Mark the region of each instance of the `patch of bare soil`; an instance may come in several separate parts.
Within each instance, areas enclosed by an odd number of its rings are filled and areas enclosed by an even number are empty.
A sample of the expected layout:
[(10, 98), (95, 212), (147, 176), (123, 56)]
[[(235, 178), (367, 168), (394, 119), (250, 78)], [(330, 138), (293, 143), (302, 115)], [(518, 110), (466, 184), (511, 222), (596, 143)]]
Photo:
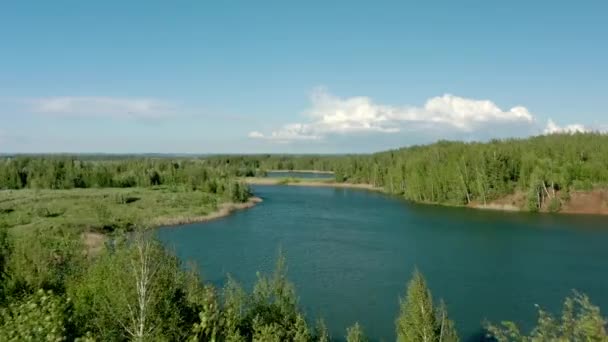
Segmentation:
[(604, 189), (602, 190), (597, 190), (581, 192), (571, 192), (569, 201), (563, 204), (560, 212), (574, 214), (597, 214), (608, 215), (608, 190)]
[(102, 250), (105, 244), (106, 238), (103, 234), (95, 232), (86, 232), (82, 234), (84, 246), (85, 244), (86, 252), (89, 256), (94, 256), (99, 254)]
[(520, 211), (524, 207), (525, 199), (525, 195), (521, 192), (515, 192), (515, 193), (503, 197), (499, 199), (493, 200), (486, 203), (472, 202), (467, 206), (478, 209), (496, 210), (505, 211)]

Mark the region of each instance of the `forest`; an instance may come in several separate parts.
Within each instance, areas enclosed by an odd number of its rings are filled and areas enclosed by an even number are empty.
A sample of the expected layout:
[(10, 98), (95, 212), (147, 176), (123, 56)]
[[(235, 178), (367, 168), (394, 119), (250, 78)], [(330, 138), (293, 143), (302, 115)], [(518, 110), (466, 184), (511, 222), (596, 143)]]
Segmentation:
[(246, 200), (249, 195), (249, 189), (231, 175), (235, 173), (230, 167), (209, 166), (204, 160), (190, 159), (146, 158), (139, 157), (114, 159), (113, 155), (105, 159), (89, 159), (78, 156), (50, 156), (19, 156), (0, 159), (0, 189), (53, 189), (98, 188), (127, 188), (163, 186), (186, 191), (198, 191), (220, 195), (239, 202)]
[(249, 156), (219, 156), (208, 159), (212, 164), (237, 170), (237, 176), (252, 176), (265, 170), (314, 170), (333, 171), (337, 182), (369, 184), (416, 202), (456, 205), (486, 204), (509, 195), (520, 195), (523, 203), (514, 203), (522, 209), (533, 211), (559, 211), (573, 191), (587, 191), (604, 188), (608, 185), (608, 135), (596, 133), (579, 133), (575, 134), (556, 134), (520, 139), (495, 140), (488, 142), (461, 142), (441, 141), (429, 145), (408, 147), (368, 155), (314, 156), (265, 155)]

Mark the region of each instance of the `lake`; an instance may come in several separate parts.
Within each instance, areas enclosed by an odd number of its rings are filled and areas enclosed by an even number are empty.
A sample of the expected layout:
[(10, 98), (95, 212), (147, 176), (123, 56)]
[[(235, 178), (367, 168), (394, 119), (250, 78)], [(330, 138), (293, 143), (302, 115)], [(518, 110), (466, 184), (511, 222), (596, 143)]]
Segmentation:
[(347, 326), (359, 320), (371, 340), (394, 340), (394, 321), (398, 312), (398, 301), (415, 266), (424, 274), (435, 299), (443, 298), (463, 340), (473, 342), (481, 331), (482, 320), (513, 320), (528, 328), (536, 321), (536, 304), (553, 311), (560, 310), (564, 298), (574, 289), (587, 293), (596, 305), (608, 311), (608, 217), (513, 213), (414, 204), (388, 195), (364, 190), (281, 186), (254, 186), (253, 191), (265, 201), (254, 207), (211, 222), (158, 229), (159, 237), (182, 258), (197, 261), (205, 280), (221, 286), (228, 272), (249, 289), (254, 284), (256, 271), (272, 272), (279, 247), (285, 251), (289, 268), (289, 278), (295, 283), (301, 304), (309, 318), (324, 317), (333, 335), (343, 337)]

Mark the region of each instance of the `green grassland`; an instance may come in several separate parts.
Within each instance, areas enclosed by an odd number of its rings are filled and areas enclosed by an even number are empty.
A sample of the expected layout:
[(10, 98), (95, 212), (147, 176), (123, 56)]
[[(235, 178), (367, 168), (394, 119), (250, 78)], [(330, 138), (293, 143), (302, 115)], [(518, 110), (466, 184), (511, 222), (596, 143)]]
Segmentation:
[(8, 190), (0, 191), (0, 227), (7, 227), (16, 233), (32, 228), (65, 227), (80, 231), (89, 231), (108, 232), (118, 229), (128, 230), (136, 226), (156, 226), (169, 219), (174, 220), (182, 217), (184, 222), (189, 219), (208, 215), (217, 210), (220, 204), (229, 201), (218, 195), (199, 191), (187, 191), (166, 187), (153, 187), (151, 188), (118, 188), (57, 190), (37, 189)]

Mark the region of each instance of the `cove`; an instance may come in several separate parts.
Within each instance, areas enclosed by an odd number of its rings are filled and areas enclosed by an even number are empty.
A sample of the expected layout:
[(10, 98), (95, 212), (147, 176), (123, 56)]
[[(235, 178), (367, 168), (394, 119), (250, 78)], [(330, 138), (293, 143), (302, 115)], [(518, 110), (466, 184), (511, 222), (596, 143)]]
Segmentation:
[(322, 316), (335, 337), (343, 337), (347, 326), (359, 321), (372, 341), (394, 341), (394, 321), (398, 313), (398, 301), (415, 266), (424, 274), (436, 301), (443, 298), (464, 342), (480, 340), (482, 321), (514, 320), (527, 330), (536, 320), (535, 304), (554, 312), (561, 310), (562, 300), (576, 289), (589, 295), (593, 303), (608, 311), (608, 219), (604, 216), (587, 216), (511, 213), (415, 204), (380, 193), (354, 189), (277, 186), (253, 186), (254, 193), (265, 201), (254, 207), (211, 222), (158, 229), (158, 237), (182, 259), (196, 261), (205, 280), (221, 287), (228, 272), (249, 289), (254, 284), (256, 271), (269, 272), (273, 269), (279, 247), (285, 252), (289, 268), (289, 279), (295, 283), (301, 306), (311, 319)]

